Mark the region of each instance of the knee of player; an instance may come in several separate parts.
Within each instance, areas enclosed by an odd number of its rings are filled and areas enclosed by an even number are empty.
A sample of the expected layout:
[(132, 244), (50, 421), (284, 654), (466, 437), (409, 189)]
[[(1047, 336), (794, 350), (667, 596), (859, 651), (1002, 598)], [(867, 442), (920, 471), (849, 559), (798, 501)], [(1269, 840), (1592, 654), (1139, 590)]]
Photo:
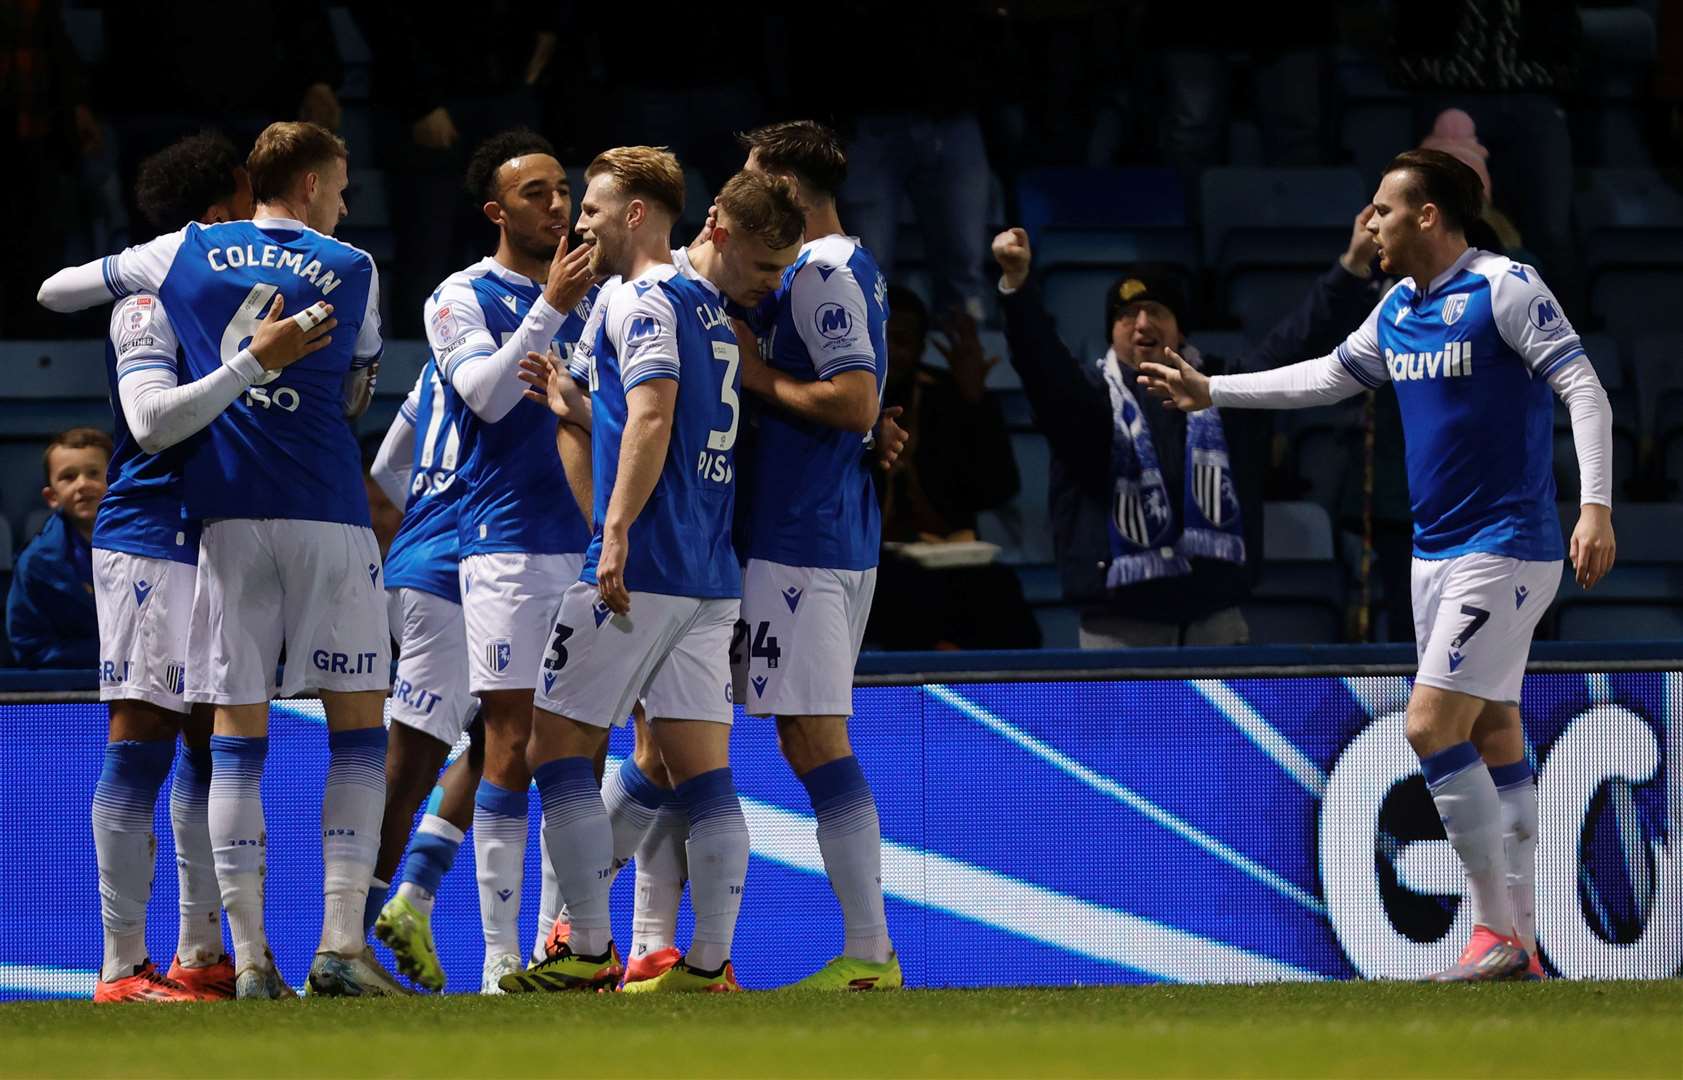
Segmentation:
[(779, 717), (777, 725), (780, 748), (786, 760), (798, 775), (852, 754), (847, 728), (847, 718), (831, 716), (806, 716), (786, 718)]

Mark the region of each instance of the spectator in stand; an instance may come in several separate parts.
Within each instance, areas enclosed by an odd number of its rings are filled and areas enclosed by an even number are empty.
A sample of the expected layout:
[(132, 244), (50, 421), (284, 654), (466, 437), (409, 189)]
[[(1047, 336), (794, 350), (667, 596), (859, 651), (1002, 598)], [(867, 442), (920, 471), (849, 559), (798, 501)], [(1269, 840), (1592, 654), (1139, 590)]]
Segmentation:
[[(537, 129), (541, 118), (537, 87), (558, 46), (562, 6), (533, 4), (512, 0), (487, 0), (474, 6), (472, 17), (440, 21), (432, 7), (390, 0), (353, 0), (349, 7), (373, 54), (372, 97), (381, 110), (381, 159), (394, 178), (388, 189), (395, 230), (395, 267), (387, 286), (396, 333), (420, 337), (420, 313), (425, 300), (446, 276), (495, 246), (495, 230), (479, 212), (479, 201), (462, 199), (461, 183), (470, 150), (495, 133), (521, 127)], [(571, 193), (576, 206), (583, 193)]]
[(1572, 147), (1563, 98), (1576, 88), (1580, 72), (1583, 30), (1575, 5), (1554, 0), (1422, 0), (1393, 7), (1390, 50), (1393, 83), (1416, 93), (1422, 130), (1447, 108), (1463, 109), (1477, 125), (1491, 151), (1488, 174), (1538, 256), (1537, 264), (1567, 308), (1577, 307), (1583, 285), (1573, 254), (1570, 217), (1574, 178)]
[[(106, 49), (99, 73), (99, 97), (118, 132), (121, 190), (132, 200), (140, 163), (160, 149), (205, 127), (226, 131), (244, 155), (262, 129), (276, 119), (304, 119), (336, 131), (342, 112), (336, 89), (342, 83), (342, 67), (326, 4), (317, 0), (176, 0), (167, 4), (139, 4), (123, 0), (102, 0)], [(179, 62), (160, 62), (158, 47), (164, 45)], [(131, 200), (130, 221), (148, 220)], [(150, 233), (130, 237), (135, 244), (149, 238)]]
[(1052, 450), (1051, 493), (1054, 540), (1066, 599), (1084, 604), (1079, 637), (1083, 648), (1245, 644), (1250, 636), (1240, 607), (1261, 568), (1262, 483), (1270, 429), (1247, 410), (1196, 424), (1136, 389), (1136, 366), (1173, 348), (1206, 373), (1265, 369), (1304, 355), (1330, 351), (1370, 310), (1373, 243), (1365, 228), (1371, 206), (1356, 218), (1349, 247), (1297, 307), (1240, 364), (1201, 354), (1188, 339), (1189, 315), (1185, 300), (1170, 277), (1124, 273), (1101, 300), (1110, 350), (1099, 359), (1079, 363), (1064, 344), (1030, 276), (1032, 253), (1026, 231), (1010, 228), (993, 239), (1010, 356)]
[(17, 559), (7, 605), (7, 630), (17, 664), (26, 668), (84, 668), (92, 671), (99, 662), (99, 644), (93, 588), (91, 540), (96, 513), (107, 488), (106, 473), (114, 446), (110, 436), (96, 428), (70, 428), (53, 439), (43, 455), (44, 500), (54, 513)]
[(797, 48), (834, 40), (841, 27), (874, 27), (884, 32), (872, 37), (872, 65), (888, 78), (808, 78), (795, 88), (797, 107), (848, 132), (848, 178), (840, 197), (842, 213), (889, 278), (894, 280), (900, 199), (909, 196), (926, 247), (935, 311), (962, 310), (977, 319), (983, 319), (990, 169), (980, 121), (997, 86), (988, 73), (996, 70), (994, 42), (1004, 25), (996, 5), (975, 0), (939, 5), (908, 4), (883, 0), (843, 2), (792, 9), (789, 40)]
[(984, 389), (988, 372), (1000, 359), (985, 356), (973, 320), (955, 312), (945, 321), (935, 347), (948, 359), (943, 371), (922, 363), (930, 329), (928, 312), (916, 295), (900, 287), (889, 287), (888, 368), (884, 405), (904, 408), (900, 421), (909, 436), (905, 448), (889, 470), (875, 474), (883, 511), (883, 554), (867, 637), (886, 649), (1037, 648), (1041, 638), (1014, 572), (990, 561), (959, 566), (926, 566), (921, 560), (940, 555), (937, 546), (976, 541), (977, 513), (1003, 505), (1019, 491), (1019, 477), (1000, 406)]

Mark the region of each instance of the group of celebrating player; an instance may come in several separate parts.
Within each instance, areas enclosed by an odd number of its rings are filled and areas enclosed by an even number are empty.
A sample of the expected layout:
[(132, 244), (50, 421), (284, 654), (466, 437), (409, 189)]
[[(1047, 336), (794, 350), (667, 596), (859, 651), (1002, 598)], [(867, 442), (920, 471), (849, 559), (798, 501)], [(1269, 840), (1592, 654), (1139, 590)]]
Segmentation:
[[(669, 234), (683, 212), (684, 172), (669, 151), (637, 145), (607, 150), (590, 163), (576, 226), (567, 176), (544, 139), (523, 129), (491, 137), (472, 155), (467, 188), (499, 232), (497, 251), (443, 281), (422, 312), (431, 354), (382, 445), (372, 473), (405, 512), (384, 562), (373, 535), (352, 420), (367, 407), (382, 346), (374, 259), (331, 235), (345, 214), (346, 146), (311, 123), (271, 124), (239, 168), (218, 167), (204, 135), (166, 150), (148, 166), (210, 196), (154, 241), (49, 278), (39, 300), (63, 312), (117, 299), (107, 352), (117, 445), (94, 537), (103, 698), (111, 703), (110, 741), (92, 803), (106, 945), (96, 1001), (289, 997), (264, 933), (265, 829), (260, 795), (271, 698), (316, 690), (327, 713), (329, 760), (323, 804), (324, 920), (307, 992), (331, 997), (405, 992), (372, 956), (369, 932), (389, 944), (403, 972), (430, 990), (445, 984), (429, 928), (433, 896), (471, 824), (486, 949), (483, 991), (736, 991), (729, 954), (748, 867), (749, 836), (729, 767), (733, 706), (776, 719), (779, 745), (812, 799), (822, 857), (845, 916), (844, 953), (798, 985), (839, 991), (902, 985), (884, 914), (877, 808), (846, 735), (853, 673), (874, 586), (881, 525), (868, 471), (904, 437), (881, 412), (887, 286), (869, 253), (841, 229), (834, 200), (847, 166), (837, 137), (818, 124), (795, 121), (743, 135), (748, 163), (719, 192), (702, 236), (675, 250)], [(148, 960), (144, 932), (153, 865), (152, 808), (175, 758), (171, 807), (181, 884), (181, 938), (167, 975)], [(543, 801), (544, 893), (538, 940), (524, 963), (517, 931), (531, 783)], [(619, 867), (637, 859), (635, 937), (628, 964), (610, 938), (609, 892)], [(608, 730), (636, 715), (636, 753), (603, 777)], [(409, 840), (414, 815), (464, 731), (472, 738)], [(687, 952), (672, 940), (686, 881), (696, 922)], [(223, 953), (220, 912), (226, 911), (233, 957)]]
[[(883, 274), (836, 217), (846, 158), (834, 134), (804, 120), (748, 132), (746, 166), (721, 189), (698, 240), (671, 248), (685, 193), (680, 163), (659, 147), (618, 147), (591, 162), (576, 224), (566, 175), (545, 140), (525, 130), (494, 135), (472, 156), (467, 188), (500, 235), (495, 253), (441, 282), (421, 312), (431, 353), (372, 470), (405, 515), (382, 565), (349, 418), (366, 409), (381, 348), (374, 260), (330, 235), (345, 213), (346, 146), (314, 124), (274, 123), (239, 168), (189, 139), (149, 166), (180, 181), (174, 232), (47, 280), (40, 301), (66, 311), (117, 299), (107, 351), (117, 445), (92, 544), (110, 738), (92, 806), (106, 941), (96, 1001), (290, 996), (265, 943), (262, 780), (270, 699), (314, 689), (325, 703), (330, 754), (323, 805), (324, 921), (307, 988), (330, 997), (404, 992), (366, 945), (374, 932), (417, 984), (444, 987), (430, 927), (433, 898), (470, 825), (474, 834), (488, 991), (735, 991), (730, 949), (747, 873), (750, 840), (728, 761), (733, 711), (776, 718), (779, 746), (811, 797), (823, 861), (845, 917), (844, 954), (797, 985), (842, 991), (902, 985), (884, 914), (878, 811), (847, 737), (853, 671), (874, 589), (881, 526), (869, 471), (905, 438), (881, 407), (887, 304)], [(1533, 269), (1466, 244), (1482, 198), (1475, 174), (1446, 155), (1416, 150), (1392, 162), (1365, 217), (1385, 270), (1400, 280), (1334, 353), (1275, 371), (1208, 378), (1171, 348), (1124, 376), (1115, 356), (1101, 360), (1121, 439), (1139, 423), (1130, 381), (1184, 409), (1309, 406), (1393, 381), (1404, 420), (1416, 524), (1414, 580), (1419, 663), (1407, 733), (1468, 879), (1475, 931), (1447, 980), (1539, 977), (1532, 879), (1538, 808), (1517, 704), (1531, 635), (1558, 583), (1563, 555), (1551, 474), (1553, 391), (1567, 403), (1580, 456), (1582, 512), (1568, 551), (1586, 588), (1612, 566), (1610, 410), (1579, 337)], [(147, 959), (143, 925), (153, 866), (152, 813), (174, 758), (171, 810), (181, 881), (181, 943), (167, 976)], [(531, 783), (543, 802), (544, 892), (538, 938), (525, 962), (517, 930)], [(610, 937), (609, 895), (617, 870), (635, 857), (638, 888), (628, 964)], [(994, 241), (1007, 293), (1027, 278), (1028, 235), (1012, 229)], [(636, 753), (604, 777), (608, 729), (636, 718)], [(412, 817), (464, 732), (470, 739), (410, 840)], [(686, 881), (696, 922), (687, 952), (672, 940)], [(226, 910), (234, 957), (222, 955), (221, 911)]]

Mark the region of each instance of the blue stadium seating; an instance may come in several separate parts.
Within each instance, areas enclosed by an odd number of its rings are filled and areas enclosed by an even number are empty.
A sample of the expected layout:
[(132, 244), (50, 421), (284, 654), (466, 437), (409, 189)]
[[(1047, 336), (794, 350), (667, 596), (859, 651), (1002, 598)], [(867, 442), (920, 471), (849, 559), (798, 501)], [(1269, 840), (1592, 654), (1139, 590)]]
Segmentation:
[(1062, 600), (1062, 584), (1056, 564), (1046, 563), (1042, 564), (1027, 564), (1016, 567), (1015, 571), (1023, 588), (1025, 600), (1032, 605), (1054, 604)]
[(1072, 649), (1079, 648), (1080, 609), (1073, 605), (1047, 605), (1034, 608), (1034, 614), (1042, 634), (1042, 649)]
[(1286, 314), (1296, 310), (1318, 278), (1329, 268), (1333, 258), (1340, 250), (1328, 251), (1318, 264), (1299, 266), (1260, 266), (1237, 270), (1227, 277), (1225, 288), (1225, 309), (1240, 320), (1244, 334), (1252, 340), (1261, 340)]
[(1043, 289), (1046, 306), (1057, 325), (1060, 337), (1080, 361), (1090, 360), (1102, 355), (1109, 344), (1104, 329), (1104, 296), (1116, 277), (1116, 269), (1084, 268), (1065, 268), (1047, 274), (1043, 280)]
[(1683, 604), (1661, 603), (1615, 603), (1574, 605), (1560, 609), (1557, 621), (1557, 633), (1560, 640), (1603, 641), (1642, 640), (1683, 640)]
[(1263, 570), (1250, 600), (1243, 606), (1254, 643), (1329, 643), (1341, 640), (1344, 575), (1341, 565), (1335, 560), (1331, 519), (1325, 507), (1307, 500), (1266, 502), (1263, 509)]
[(1361, 175), (1351, 168), (1303, 169), (1234, 167), (1207, 169), (1201, 179), (1205, 261), (1230, 268), (1245, 265), (1320, 265), (1345, 250), (1356, 213), (1366, 205), (1371, 194)]
[(1022, 481), (1022, 489), (1014, 500), (1004, 508), (979, 515), (978, 526), (979, 538), (1001, 546), (1001, 561), (1008, 563), (1051, 563), (1054, 558), (1048, 505), (1050, 450), (1046, 438), (1039, 433), (1018, 433), (1011, 435), (1014, 455)]

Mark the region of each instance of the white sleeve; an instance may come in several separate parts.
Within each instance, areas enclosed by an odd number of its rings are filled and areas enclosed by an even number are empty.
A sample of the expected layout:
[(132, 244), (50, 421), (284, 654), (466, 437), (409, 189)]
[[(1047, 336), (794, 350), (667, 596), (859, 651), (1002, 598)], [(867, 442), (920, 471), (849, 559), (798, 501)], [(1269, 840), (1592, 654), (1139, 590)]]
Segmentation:
[(1372, 310), (1360, 326), (1350, 334), (1334, 351), (1332, 355), (1364, 389), (1376, 389), (1391, 376), (1378, 340), (1378, 325), (1381, 312), (1390, 296), (1398, 286), (1394, 285)]
[(1359, 393), (1367, 387), (1350, 366), (1335, 353), (1268, 371), (1214, 376), (1209, 380), (1212, 403), (1215, 407), (1253, 408), (1299, 408), (1334, 403)]
[(643, 382), (658, 378), (680, 379), (680, 370), (675, 312), (664, 291), (656, 285), (639, 293), (634, 285), (620, 287), (605, 315), (609, 338), (619, 359), (622, 385), (626, 391)]
[(1514, 262), (1507, 270), (1492, 279), (1491, 298), (1494, 318), (1502, 338), (1519, 356), (1532, 373), (1546, 379), (1561, 366), (1586, 354), (1579, 338), (1560, 305), (1534, 268)]
[(1547, 377), (1549, 383), (1568, 408), (1579, 467), (1581, 504), (1595, 504), (1611, 507), (1611, 488), (1612, 412), (1608, 398), (1587, 356), (1580, 355), (1554, 367)]
[(870, 336), (866, 299), (852, 271), (846, 266), (830, 268), (809, 261), (794, 278), (790, 290), (791, 316), (811, 359), (817, 378), (827, 380), (846, 370), (866, 370), (876, 375), (877, 362)]
[(209, 375), (185, 385), (178, 385), (177, 340), (160, 300), (144, 293), (129, 297), (115, 307), (109, 332), (116, 359), (119, 405), (131, 433), (144, 451), (155, 454), (201, 431), (264, 372), (250, 350), (244, 350)]
[(400, 509), (405, 508), (413, 467), (415, 434), (414, 423), (421, 385), (420, 381), (405, 400), (389, 428), (370, 468), (370, 475), (394, 505)]
[(38, 303), (50, 310), (62, 313), (78, 311), (143, 291), (156, 292), (161, 286), (185, 237), (188, 226), (179, 231), (160, 236), (145, 244), (129, 248), (118, 254), (56, 272), (43, 283), (38, 292)]
[(487, 328), (477, 298), (470, 287), (448, 285), (424, 307), (426, 330), (436, 361), (447, 380), (474, 414), (491, 423), (501, 420), (522, 400), (525, 385), (518, 377), (518, 363), (529, 352), (545, 352), (566, 318), (539, 296), (518, 328), (500, 348)]

